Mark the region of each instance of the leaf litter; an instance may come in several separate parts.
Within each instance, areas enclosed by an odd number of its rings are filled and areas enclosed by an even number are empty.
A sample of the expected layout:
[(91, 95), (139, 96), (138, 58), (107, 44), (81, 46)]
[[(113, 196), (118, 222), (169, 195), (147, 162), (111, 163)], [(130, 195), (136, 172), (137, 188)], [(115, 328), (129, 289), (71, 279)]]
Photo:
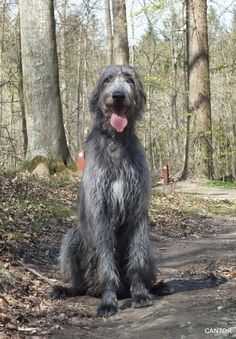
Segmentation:
[[(71, 301), (66, 302), (61, 300), (50, 301), (45, 298), (45, 294), (51, 289), (53, 284), (60, 281), (57, 268), (58, 249), (62, 235), (76, 222), (77, 207), (76, 205), (79, 180), (75, 174), (66, 180), (55, 177), (43, 181), (26, 174), (14, 176), (0, 176), (0, 282), (0, 338), (20, 338), (27, 334), (46, 336), (69, 326), (75, 326), (86, 332), (91, 328), (96, 327), (101, 320), (96, 317), (96, 310), (92, 298), (82, 297), (75, 302)], [(185, 239), (202, 234), (214, 234), (218, 226), (213, 212), (219, 208), (229, 211), (232, 203), (227, 200), (223, 202), (207, 201), (207, 211), (205, 200), (195, 195), (175, 193), (165, 193), (155, 189), (152, 193), (150, 208), (151, 230), (151, 237), (160, 249), (171, 239)], [(221, 273), (228, 277), (233, 277), (235, 273), (235, 265), (227, 267), (221, 266)], [(197, 274), (194, 266), (183, 274), (188, 274), (192, 277)]]

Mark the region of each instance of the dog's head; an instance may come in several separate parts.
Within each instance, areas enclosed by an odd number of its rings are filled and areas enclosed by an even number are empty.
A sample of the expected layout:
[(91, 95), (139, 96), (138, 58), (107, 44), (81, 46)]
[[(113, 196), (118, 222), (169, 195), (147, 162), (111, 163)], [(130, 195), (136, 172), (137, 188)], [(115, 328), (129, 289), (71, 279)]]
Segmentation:
[(94, 90), (90, 102), (90, 107), (91, 111), (113, 128), (116, 132), (121, 133), (125, 130), (126, 126), (130, 124), (139, 118), (143, 112), (146, 101), (146, 97), (144, 92), (143, 87), (138, 75), (133, 67), (125, 66), (112, 65), (105, 68), (102, 72), (96, 88)]

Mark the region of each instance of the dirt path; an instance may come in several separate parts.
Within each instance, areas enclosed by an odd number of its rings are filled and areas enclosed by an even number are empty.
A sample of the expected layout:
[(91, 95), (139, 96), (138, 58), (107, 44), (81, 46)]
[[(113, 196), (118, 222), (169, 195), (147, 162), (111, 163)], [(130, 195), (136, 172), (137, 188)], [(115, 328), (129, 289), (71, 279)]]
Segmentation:
[[(172, 293), (162, 297), (156, 297), (153, 306), (145, 309), (131, 309), (131, 300), (123, 300), (119, 302), (119, 313), (112, 318), (96, 322), (89, 328), (77, 331), (73, 328), (54, 334), (54, 338), (123, 338), (147, 339), (152, 338), (197, 338), (215, 338), (217, 333), (219, 338), (228, 337), (236, 337), (236, 225), (235, 220), (222, 221), (218, 220), (218, 228), (215, 234), (208, 236), (203, 235), (186, 240), (176, 240), (163, 237), (158, 244), (158, 263), (161, 273)], [(98, 302), (95, 298), (89, 305), (95, 308)], [(89, 302), (85, 297), (84, 302)]]
[(210, 199), (219, 200), (228, 200), (235, 201), (236, 203), (236, 189), (228, 189), (213, 187), (208, 187), (198, 182), (182, 181), (181, 181), (174, 184), (171, 184), (167, 190), (174, 190), (178, 193), (189, 193), (198, 194), (204, 197), (206, 197)]
[[(157, 260), (160, 271), (159, 278), (164, 280), (172, 294), (161, 297), (155, 297), (154, 306), (144, 309), (131, 309), (131, 300), (123, 300), (119, 302), (119, 314), (109, 319), (101, 321), (85, 332), (81, 333), (81, 337), (90, 338), (133, 338), (137, 339), (160, 338), (181, 338), (211, 338), (236, 337), (236, 218), (225, 220), (220, 216), (213, 221), (215, 233), (208, 235), (195, 235), (190, 238), (177, 240), (169, 237), (161, 236), (155, 244), (157, 251)], [(177, 183), (163, 189), (167, 194), (176, 193), (190, 193), (199, 194), (204, 198), (218, 200), (236, 200), (236, 190), (231, 190), (206, 187), (197, 183)], [(67, 337), (76, 337), (73, 329), (67, 333)], [(93, 306), (97, 305), (96, 299)], [(62, 332), (62, 338), (66, 334)]]
[(60, 281), (58, 270), (56, 265), (59, 245), (63, 234), (76, 221), (77, 209), (76, 203), (77, 189), (77, 179), (68, 183), (57, 181), (53, 183), (37, 181), (27, 177), (18, 178), (2, 178), (0, 185), (3, 194), (0, 198), (0, 219), (1, 223), (0, 250), (0, 339), (39, 338), (69, 339), (74, 338), (99, 338), (116, 339), (120, 338), (149, 339), (230, 338), (236, 338), (236, 208), (233, 190), (209, 189), (200, 185), (182, 183), (154, 189), (150, 206), (150, 214), (152, 223), (151, 236), (156, 250), (159, 273), (158, 280), (165, 283), (160, 293), (167, 290), (172, 293), (162, 296), (155, 296), (153, 306), (143, 309), (132, 309), (130, 299), (120, 300), (118, 314), (108, 319), (102, 319), (96, 316), (96, 309), (100, 300), (86, 296), (64, 300), (48, 301), (45, 297), (45, 292), (51, 290), (53, 284)]

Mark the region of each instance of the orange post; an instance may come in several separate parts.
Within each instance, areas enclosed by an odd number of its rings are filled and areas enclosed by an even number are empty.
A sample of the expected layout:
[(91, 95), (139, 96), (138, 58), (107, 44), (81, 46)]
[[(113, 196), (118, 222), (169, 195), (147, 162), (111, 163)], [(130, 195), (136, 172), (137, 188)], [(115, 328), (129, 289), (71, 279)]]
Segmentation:
[(163, 168), (163, 183), (165, 184), (169, 184), (169, 170), (168, 165), (165, 165)]
[(77, 155), (77, 167), (78, 171), (80, 171), (82, 173), (84, 169), (84, 163), (85, 159), (84, 154), (84, 149), (80, 149)]

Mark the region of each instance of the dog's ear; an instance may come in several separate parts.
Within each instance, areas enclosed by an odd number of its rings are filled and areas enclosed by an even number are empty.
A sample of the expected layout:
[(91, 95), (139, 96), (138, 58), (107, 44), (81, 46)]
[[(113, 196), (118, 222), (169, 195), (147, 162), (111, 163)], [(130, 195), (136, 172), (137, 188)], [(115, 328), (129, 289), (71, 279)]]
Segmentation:
[(145, 108), (146, 104), (146, 94), (143, 87), (141, 80), (139, 78), (139, 90), (140, 102), (141, 112), (143, 112)]
[(102, 91), (102, 84), (104, 76), (105, 70), (108, 68), (101, 68), (103, 69), (99, 69), (99, 76), (98, 78), (96, 87), (93, 90), (90, 97), (89, 104), (90, 112), (94, 113), (98, 113), (99, 107), (98, 103), (101, 91)]
[(138, 93), (138, 101), (137, 105), (139, 109), (139, 115), (141, 116), (145, 109), (146, 103), (146, 94), (144, 90), (142, 82), (138, 74), (136, 74), (136, 89)]
[(99, 92), (98, 86), (100, 85), (97, 85), (92, 92), (90, 97), (89, 106), (91, 112), (96, 113), (97, 113), (98, 108)]

